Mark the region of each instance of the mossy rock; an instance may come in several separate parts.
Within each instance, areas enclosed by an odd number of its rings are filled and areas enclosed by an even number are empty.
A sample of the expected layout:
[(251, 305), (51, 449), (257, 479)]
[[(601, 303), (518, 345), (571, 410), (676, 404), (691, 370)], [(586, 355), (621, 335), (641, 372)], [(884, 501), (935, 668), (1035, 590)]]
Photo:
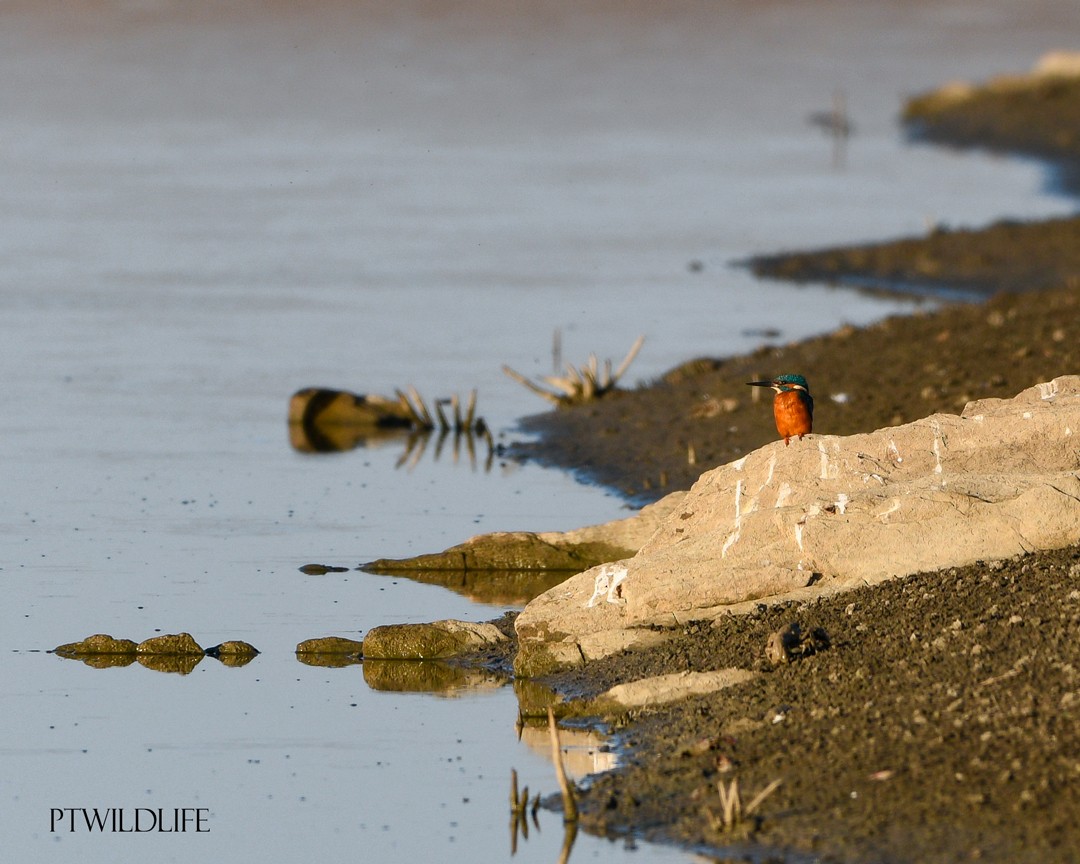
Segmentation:
[(243, 667), (252, 661), (260, 652), (248, 643), (236, 640), (230, 640), (205, 650), (206, 655), (217, 659), (224, 665), (235, 668)]
[(549, 642), (521, 640), (513, 664), (514, 674), (517, 679), (539, 678), (559, 671), (584, 665), (585, 661), (579, 645), (575, 642)]
[(364, 570), (379, 573), (391, 573), (402, 570), (451, 570), (464, 571), (507, 570), (532, 570), (580, 572), (593, 566), (633, 555), (636, 550), (605, 542), (553, 542), (531, 532), (497, 532), (478, 536), (438, 553), (427, 554), (405, 559), (380, 559), (362, 566)]
[(462, 690), (493, 689), (507, 684), (507, 678), (481, 669), (468, 668), (439, 661), (391, 660), (379, 660), (365, 659), (363, 666), (364, 682), (375, 691), (443, 693)]
[(64, 644), (53, 649), (53, 653), (66, 658), (80, 658), (98, 655), (130, 655), (136, 653), (137, 645), (134, 641), (127, 639), (117, 639), (107, 634), (94, 634), (78, 642)]
[(305, 640), (298, 644), (295, 650), (297, 654), (323, 654), (352, 655), (361, 656), (363, 645), (362, 641), (337, 636), (330, 636)]
[(488, 623), (479, 624), (450, 620), (423, 624), (410, 624), (388, 625), (374, 628), (366, 635), (363, 645), (364, 659), (409, 660), (428, 660), (452, 658), (508, 639), (495, 625)]
[(136, 650), (139, 655), (174, 655), (201, 656), (205, 653), (203, 648), (198, 644), (190, 634), (185, 632), (178, 634), (167, 634), (147, 639), (137, 645)]
[(219, 658), (225, 656), (245, 656), (252, 657), (257, 656), (260, 652), (250, 644), (242, 641), (234, 640), (230, 640), (213, 647), (206, 649), (205, 652), (208, 656)]

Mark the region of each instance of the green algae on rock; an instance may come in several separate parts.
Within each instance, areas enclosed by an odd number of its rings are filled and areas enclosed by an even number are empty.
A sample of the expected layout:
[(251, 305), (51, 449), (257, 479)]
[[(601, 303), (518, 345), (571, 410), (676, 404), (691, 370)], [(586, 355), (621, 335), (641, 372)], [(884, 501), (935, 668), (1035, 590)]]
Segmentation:
[(402, 578), (423, 584), (439, 586), (476, 602), (490, 605), (521, 606), (565, 579), (573, 571), (532, 569), (518, 570), (396, 569), (386, 571), (367, 568), (366, 572), (389, 577)]
[(592, 542), (558, 544), (532, 532), (499, 532), (472, 538), (442, 552), (421, 555), (405, 559), (380, 559), (363, 565), (364, 570), (379, 573), (390, 573), (400, 570), (506, 571), (533, 570), (576, 572), (594, 565), (625, 556), (632, 551), (610, 543)]
[(210, 657), (219, 660), (222, 664), (231, 668), (240, 668), (251, 662), (260, 652), (246, 641), (230, 640), (206, 649), (205, 654)]
[(630, 556), (647, 540), (658, 525), (678, 504), (678, 496), (670, 496), (647, 506), (628, 518), (563, 532), (498, 532), (476, 536), (447, 550), (406, 559), (383, 559), (363, 565), (361, 569), (377, 573), (388, 573), (426, 571), (482, 572), (491, 571), (537, 571), (573, 573)]
[(297, 645), (295, 652), (298, 660), (306, 665), (336, 668), (357, 664), (361, 662), (363, 645), (361, 641), (338, 636), (330, 636), (304, 640)]
[(159, 635), (139, 643), (127, 639), (118, 639), (106, 634), (96, 634), (78, 642), (65, 644), (53, 649), (53, 653), (68, 659), (77, 659), (94, 668), (108, 668), (128, 666), (136, 662), (155, 671), (174, 672), (186, 675), (199, 663), (204, 655), (215, 657), (225, 665), (237, 667), (246, 665), (260, 652), (249, 644), (241, 641), (228, 641), (204, 651), (189, 633)]
[(107, 634), (94, 634), (78, 642), (64, 644), (53, 649), (53, 653), (66, 658), (80, 658), (96, 655), (134, 655), (137, 649), (137, 643), (128, 639), (117, 639)]
[(374, 628), (366, 634), (363, 644), (364, 659), (408, 660), (427, 660), (446, 659), (463, 655), (496, 643), (505, 642), (508, 638), (498, 627), (490, 623), (475, 623), (451, 620), (444, 620), (430, 623), (389, 625)]
[(189, 633), (184, 632), (179, 634), (165, 634), (147, 639), (137, 645), (136, 652), (141, 655), (154, 655), (201, 656), (205, 654), (204, 650)]

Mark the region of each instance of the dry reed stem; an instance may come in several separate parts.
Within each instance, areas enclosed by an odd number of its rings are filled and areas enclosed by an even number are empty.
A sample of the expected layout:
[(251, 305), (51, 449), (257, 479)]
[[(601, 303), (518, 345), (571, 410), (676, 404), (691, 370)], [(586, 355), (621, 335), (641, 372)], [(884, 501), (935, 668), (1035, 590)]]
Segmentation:
[(783, 782), (779, 778), (773, 781), (754, 797), (748, 806), (743, 809), (741, 795), (737, 778), (733, 778), (727, 786), (722, 782), (717, 784), (722, 812), (718, 818), (707, 806), (704, 811), (713, 829), (723, 833), (732, 833), (740, 830), (749, 831), (751, 827), (748, 821), (757, 809)]
[(434, 424), (424, 401), (415, 387), (411, 385), (409, 387), (409, 394), (415, 401), (418, 409), (422, 424), (426, 428), (434, 428)]
[(533, 392), (556, 405), (574, 404), (592, 401), (615, 389), (618, 382), (636, 356), (644, 342), (644, 336), (639, 336), (618, 368), (612, 373), (610, 360), (605, 360), (602, 374), (599, 367), (599, 360), (595, 354), (590, 354), (587, 363), (579, 368), (567, 363), (565, 376), (538, 376), (549, 389), (545, 389), (506, 365), (502, 366), (504, 373)]
[(473, 428), (477, 396), (477, 389), (471, 390), (467, 406), (464, 426), (467, 430)]
[(563, 765), (562, 754), (558, 730), (553, 711), (549, 706), (547, 713), (548, 717), (548, 723), (552, 749), (552, 756), (555, 768), (557, 780), (561, 790), (564, 808), (564, 823), (576, 823), (578, 819), (578, 810), (574, 786), (567, 776)]

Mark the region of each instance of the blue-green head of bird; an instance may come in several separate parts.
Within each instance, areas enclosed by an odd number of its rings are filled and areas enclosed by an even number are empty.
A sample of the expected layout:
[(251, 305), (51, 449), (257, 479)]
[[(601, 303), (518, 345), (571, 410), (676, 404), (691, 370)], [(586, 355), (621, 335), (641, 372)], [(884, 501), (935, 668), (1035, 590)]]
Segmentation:
[(756, 386), (769, 387), (779, 393), (794, 391), (801, 391), (809, 396), (809, 386), (805, 377), (798, 374), (782, 374), (766, 381), (747, 382), (749, 386)]
[(783, 374), (774, 378), (771, 383), (779, 392), (784, 392), (792, 390), (801, 390), (809, 394), (809, 386), (805, 377), (797, 374)]

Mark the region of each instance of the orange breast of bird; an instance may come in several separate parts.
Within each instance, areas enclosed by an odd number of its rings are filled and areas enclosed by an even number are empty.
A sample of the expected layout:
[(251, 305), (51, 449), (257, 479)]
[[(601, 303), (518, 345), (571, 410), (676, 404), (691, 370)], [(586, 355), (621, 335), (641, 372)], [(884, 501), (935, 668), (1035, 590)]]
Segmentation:
[(787, 444), (792, 436), (802, 437), (812, 431), (812, 407), (808, 404), (809, 400), (804, 392), (796, 390), (778, 393), (774, 399), (773, 408), (777, 431)]

